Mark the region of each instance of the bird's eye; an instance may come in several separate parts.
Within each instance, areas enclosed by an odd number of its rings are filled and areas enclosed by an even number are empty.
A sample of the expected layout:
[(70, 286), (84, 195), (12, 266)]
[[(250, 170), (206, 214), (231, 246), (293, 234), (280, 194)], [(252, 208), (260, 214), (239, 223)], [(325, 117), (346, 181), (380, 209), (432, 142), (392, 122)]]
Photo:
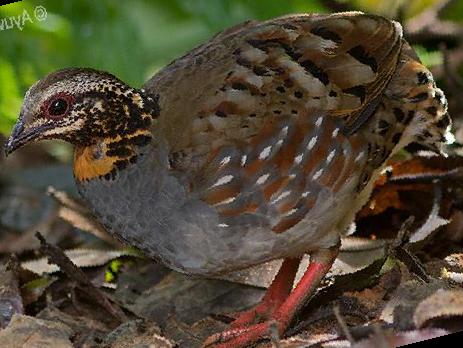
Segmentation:
[(51, 116), (60, 116), (65, 114), (68, 108), (68, 102), (62, 98), (57, 98), (59, 99), (56, 99), (49, 105), (48, 112)]
[(73, 99), (71, 96), (63, 94), (59, 94), (61, 95), (56, 96), (50, 100), (49, 101), (46, 105), (45, 112), (47, 117), (52, 118), (59, 118), (65, 116), (68, 112)]

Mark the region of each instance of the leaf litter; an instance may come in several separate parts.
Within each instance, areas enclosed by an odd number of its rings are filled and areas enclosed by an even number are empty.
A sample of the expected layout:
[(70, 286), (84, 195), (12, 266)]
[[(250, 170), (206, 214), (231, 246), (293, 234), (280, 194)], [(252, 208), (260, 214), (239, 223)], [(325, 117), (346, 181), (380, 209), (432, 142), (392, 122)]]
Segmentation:
[[(195, 278), (175, 273), (115, 241), (93, 217), (71, 190), (62, 191), (69, 183), (62, 184), (59, 189), (24, 185), (27, 181), (45, 182), (56, 173), (56, 167), (43, 166), (40, 171), (27, 169), (27, 153), (17, 161), (25, 167), (13, 173), (3, 171), (0, 181), (7, 184), (0, 187), (0, 291), (0, 347), (40, 346), (57, 347), (200, 347), (205, 337), (226, 327), (233, 317), (231, 313), (250, 308), (260, 300), (281, 264), (279, 260), (214, 279)], [(412, 146), (390, 161), (388, 168), (376, 183), (371, 199), (359, 213), (349, 235), (343, 239), (341, 253), (330, 273), (313, 299), (306, 305), (283, 337), (274, 337), (274, 343), (262, 342), (258, 347), (267, 347), (272, 344), (283, 348), (304, 347), (396, 347), (463, 330), (463, 146), (463, 106), (461, 102), (461, 81), (448, 77), (456, 75), (457, 63), (463, 64), (463, 45), (443, 49), (444, 67), (432, 72), (450, 85), (448, 96), (457, 142), (449, 148), (450, 157), (431, 156)], [(433, 15), (409, 21), (410, 41), (423, 45), (427, 38), (445, 40), (455, 34), (455, 27), (445, 27), (439, 18), (440, 8)], [(434, 28), (444, 28), (448, 36), (441, 37)], [(17, 175), (29, 175), (32, 180), (14, 180)]]

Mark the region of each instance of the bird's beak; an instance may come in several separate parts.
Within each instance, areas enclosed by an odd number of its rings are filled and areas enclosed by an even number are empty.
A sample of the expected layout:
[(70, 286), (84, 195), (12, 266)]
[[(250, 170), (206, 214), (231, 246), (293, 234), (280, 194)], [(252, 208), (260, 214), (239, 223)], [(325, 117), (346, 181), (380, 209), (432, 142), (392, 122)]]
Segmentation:
[(8, 138), (4, 148), (6, 157), (7, 156), (9, 155), (13, 152), (25, 144), (25, 137), (23, 136), (24, 130), (24, 125), (21, 119), (16, 124), (9, 138)]
[(45, 130), (49, 129), (50, 127), (46, 125), (35, 127), (30, 129), (26, 129), (23, 121), (21, 116), (13, 129), (13, 130), (4, 147), (5, 155), (8, 156), (16, 150), (23, 146), (32, 141), (38, 140)]

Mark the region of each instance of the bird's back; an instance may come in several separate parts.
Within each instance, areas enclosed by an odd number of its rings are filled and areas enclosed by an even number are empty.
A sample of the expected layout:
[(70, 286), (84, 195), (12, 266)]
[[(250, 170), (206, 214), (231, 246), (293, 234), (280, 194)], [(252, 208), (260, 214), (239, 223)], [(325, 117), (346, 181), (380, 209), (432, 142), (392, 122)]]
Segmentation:
[(145, 84), (144, 88), (151, 93), (160, 95), (161, 115), (154, 128), (166, 136), (173, 152), (195, 156), (207, 156), (210, 152), (224, 144), (248, 143), (270, 123), (286, 118), (294, 118), (308, 111), (320, 111), (346, 121), (346, 125), (352, 130), (360, 127), (367, 117), (363, 111), (383, 92), (395, 69), (402, 44), (402, 34), (400, 25), (377, 16), (370, 16), (354, 12), (334, 15), (301, 15), (289, 16), (262, 22), (248, 22), (226, 30), (172, 63), (163, 69)]

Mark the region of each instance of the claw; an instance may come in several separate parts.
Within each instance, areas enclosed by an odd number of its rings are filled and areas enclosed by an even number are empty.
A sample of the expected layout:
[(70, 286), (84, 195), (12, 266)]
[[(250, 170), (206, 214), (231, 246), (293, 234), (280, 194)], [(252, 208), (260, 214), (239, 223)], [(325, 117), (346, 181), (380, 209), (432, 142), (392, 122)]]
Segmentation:
[(243, 328), (231, 329), (208, 337), (202, 347), (205, 348), (243, 348), (265, 339), (269, 339), (271, 331), (270, 328), (270, 322), (266, 322)]

